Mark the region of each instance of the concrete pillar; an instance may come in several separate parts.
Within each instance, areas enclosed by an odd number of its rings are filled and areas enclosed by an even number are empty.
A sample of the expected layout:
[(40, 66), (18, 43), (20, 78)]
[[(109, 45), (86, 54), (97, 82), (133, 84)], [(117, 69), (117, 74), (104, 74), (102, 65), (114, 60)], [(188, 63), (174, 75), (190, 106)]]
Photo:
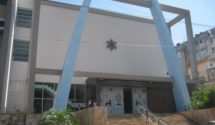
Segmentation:
[(177, 54), (172, 40), (171, 35), (168, 28), (163, 15), (159, 4), (157, 0), (151, 0), (151, 2), (152, 6), (150, 8), (154, 21), (160, 41), (162, 47), (163, 53), (165, 60), (167, 66), (168, 72), (170, 76), (173, 80), (173, 92), (177, 110), (178, 112), (185, 111), (187, 105), (188, 106), (190, 104), (190, 100), (189, 95), (186, 84), (182, 67)]
[(197, 69), (197, 63), (196, 54), (195, 47), (193, 39), (193, 35), (192, 26), (191, 20), (190, 13), (187, 13), (185, 17), (186, 28), (187, 38), (188, 44), (189, 54), (191, 69), (192, 75), (192, 79), (197, 80), (198, 82), (199, 76)]
[(84, 27), (88, 13), (90, 2), (91, 4), (91, 0), (84, 0), (83, 4), (80, 10), (80, 14), (76, 23), (76, 25), (74, 29), (74, 31), (71, 42), (69, 46), (67, 54), (65, 60), (63, 68), (63, 71), (58, 85), (57, 92), (54, 103), (54, 107), (52, 107), (58, 111), (59, 111), (63, 110), (67, 108), (67, 106), (69, 95), (71, 84), (72, 78), (74, 73), (74, 69), (78, 52), (80, 44), (81, 36), (84, 29)]
[(2, 75), (3, 75), (3, 87), (2, 91), (1, 108), (1, 112), (5, 112), (4, 113), (7, 111), (8, 93), (9, 89), (10, 75), (11, 68), (12, 56), (13, 47), (14, 39), (14, 33), (16, 20), (17, 8), (18, 4), (18, 0), (9, 0), (8, 3), (10, 8), (8, 8), (9, 13), (6, 14), (10, 14), (6, 16), (11, 16), (7, 18), (9, 18), (9, 20), (5, 20), (10, 22), (6, 22), (6, 30), (3, 42), (5, 42), (7, 47), (6, 54), (4, 55), (5, 57), (5, 64), (4, 71)]
[(39, 25), (40, 15), (41, 1), (43, 0), (35, 0), (34, 3), (34, 7), (32, 21), (32, 42), (30, 48), (29, 70), (29, 74), (28, 87), (27, 94), (28, 92), (27, 99), (27, 113), (33, 113), (34, 94), (35, 75), (36, 65), (37, 51), (38, 39)]

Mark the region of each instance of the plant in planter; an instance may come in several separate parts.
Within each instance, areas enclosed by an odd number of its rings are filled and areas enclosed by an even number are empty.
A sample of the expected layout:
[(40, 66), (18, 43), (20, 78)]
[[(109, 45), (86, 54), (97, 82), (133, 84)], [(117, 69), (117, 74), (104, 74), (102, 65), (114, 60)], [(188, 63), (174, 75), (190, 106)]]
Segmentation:
[(38, 122), (38, 125), (79, 125), (79, 122), (76, 117), (75, 117), (73, 112), (69, 110), (65, 110), (60, 112), (55, 111), (57, 110), (51, 109), (49, 110), (43, 114)]

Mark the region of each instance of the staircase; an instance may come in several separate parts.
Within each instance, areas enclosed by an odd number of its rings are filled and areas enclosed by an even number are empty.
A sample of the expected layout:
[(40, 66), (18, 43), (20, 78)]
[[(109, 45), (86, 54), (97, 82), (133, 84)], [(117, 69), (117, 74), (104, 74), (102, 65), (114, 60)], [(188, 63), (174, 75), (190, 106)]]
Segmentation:
[(167, 124), (172, 125), (200, 125), (193, 122), (193, 121), (187, 118), (180, 114), (175, 114), (173, 115), (161, 116), (161, 117)]
[(108, 116), (107, 125), (147, 125), (146, 120), (141, 116), (137, 114), (126, 114), (122, 115), (114, 115)]

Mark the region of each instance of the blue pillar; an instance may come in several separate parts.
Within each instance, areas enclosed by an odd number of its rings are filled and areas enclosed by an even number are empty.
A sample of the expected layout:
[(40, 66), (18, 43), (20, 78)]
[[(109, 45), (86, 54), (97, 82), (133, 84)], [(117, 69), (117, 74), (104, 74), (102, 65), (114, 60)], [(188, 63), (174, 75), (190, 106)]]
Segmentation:
[(157, 0), (150, 0), (152, 5), (150, 8), (154, 21), (160, 41), (160, 43), (162, 47), (163, 53), (168, 71), (168, 72), (170, 76), (173, 80), (173, 92), (177, 110), (179, 112), (184, 111), (187, 105), (188, 106), (190, 104), (190, 100), (186, 84), (184, 75), (182, 69), (182, 67), (179, 61), (178, 56), (175, 49), (172, 38), (171, 39), (170, 31), (169, 31), (160, 7), (160, 5)]
[(89, 9), (89, 6), (91, 2), (91, 0), (84, 0), (83, 4), (80, 10), (80, 14), (76, 23), (76, 26), (75, 26), (73, 35), (68, 49), (64, 64), (63, 69), (63, 71), (59, 82), (55, 99), (53, 108), (59, 111), (66, 109), (67, 107), (68, 100), (71, 86), (72, 78), (74, 73), (74, 69), (77, 56), (80, 44), (81, 36), (84, 29), (84, 27), (88, 13)]

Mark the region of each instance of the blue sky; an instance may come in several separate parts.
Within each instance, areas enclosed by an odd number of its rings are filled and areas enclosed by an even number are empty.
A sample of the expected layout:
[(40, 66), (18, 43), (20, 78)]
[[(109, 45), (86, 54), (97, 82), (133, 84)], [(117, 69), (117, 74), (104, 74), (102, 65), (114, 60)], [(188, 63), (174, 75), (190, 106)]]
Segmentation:
[[(202, 32), (210, 29), (214, 27), (215, 27), (215, 0), (159, 0), (160, 3), (169, 5), (186, 9), (190, 10), (191, 14), (192, 21), (193, 27), (194, 35), (200, 32)], [(136, 16), (143, 17), (151, 18), (150, 10), (139, 7), (123, 4), (110, 0), (92, 0), (91, 7), (96, 8), (98, 8), (117, 12)], [(186, 40), (186, 36), (184, 24), (184, 21), (182, 21), (176, 25), (172, 28), (172, 34), (173, 40), (175, 44)], [(82, 0), (53, 0), (55, 1), (73, 4), (78, 4), (79, 6), (82, 2)], [(166, 20), (167, 21), (168, 21), (174, 17), (176, 15), (164, 13)]]

